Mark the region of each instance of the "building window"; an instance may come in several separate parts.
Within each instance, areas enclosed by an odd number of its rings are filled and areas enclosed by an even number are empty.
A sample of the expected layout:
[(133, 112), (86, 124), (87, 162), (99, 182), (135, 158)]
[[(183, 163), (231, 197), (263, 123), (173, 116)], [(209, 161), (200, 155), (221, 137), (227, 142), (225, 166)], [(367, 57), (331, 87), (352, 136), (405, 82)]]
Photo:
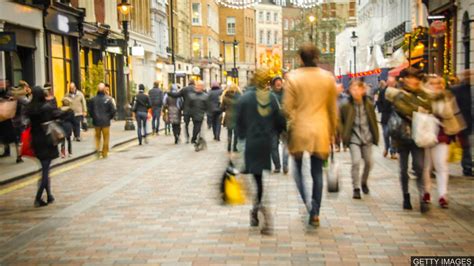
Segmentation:
[(295, 41), (294, 37), (291, 37), (290, 40), (290, 50), (294, 51), (295, 49)]
[(51, 65), (52, 83), (55, 97), (58, 99), (62, 99), (67, 91), (67, 83), (71, 81), (71, 47), (70, 40), (68, 36), (64, 36), (53, 34), (51, 34)]
[(202, 41), (200, 37), (193, 37), (192, 46), (193, 53), (193, 57), (194, 59), (198, 59), (202, 57)]
[(291, 30), (294, 30), (295, 26), (295, 22), (292, 18), (290, 21), (290, 25), (289, 26)]
[(227, 17), (227, 22), (226, 20), (227, 28), (227, 34), (230, 35), (235, 35), (235, 29), (236, 25), (235, 24), (236, 22), (235, 17)]
[(264, 12), (263, 11), (259, 11), (259, 17), (258, 15), (259, 22), (263, 22), (264, 20)]
[(266, 14), (266, 19), (267, 23), (270, 23), (271, 21), (271, 14), (272, 13), (268, 12)]
[(192, 3), (192, 25), (201, 25), (201, 4), (199, 3)]
[(275, 24), (279, 22), (278, 18), (278, 14), (276, 11), (274, 14), (274, 19), (273, 20)]
[(259, 42), (260, 44), (264, 44), (264, 31), (262, 30), (260, 30), (259, 35)]
[(271, 45), (271, 32), (269, 29), (267, 32), (267, 45)]
[(288, 30), (289, 28), (288, 27), (289, 23), (288, 25), (288, 19), (285, 18), (284, 21), (284, 30)]
[(289, 42), (288, 41), (288, 37), (285, 37), (284, 40), (284, 49), (285, 51), (288, 50), (288, 46)]
[(275, 31), (274, 34), (274, 44), (276, 45), (278, 43), (279, 35), (278, 31)]

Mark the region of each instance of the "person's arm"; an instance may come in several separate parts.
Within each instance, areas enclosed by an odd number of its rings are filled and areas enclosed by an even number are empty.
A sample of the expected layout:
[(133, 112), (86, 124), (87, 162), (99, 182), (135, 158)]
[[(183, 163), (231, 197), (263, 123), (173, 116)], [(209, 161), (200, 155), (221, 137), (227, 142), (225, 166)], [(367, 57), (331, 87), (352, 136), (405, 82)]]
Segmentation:
[(296, 94), (294, 85), (292, 81), (291, 80), (287, 80), (285, 91), (282, 101), (282, 107), (283, 113), (287, 119), (288, 127), (291, 127), (291, 124), (294, 119), (296, 107)]
[(236, 133), (239, 139), (245, 139), (246, 135), (246, 129), (245, 112), (243, 98), (241, 98), (237, 103), (234, 110), (235, 111), (235, 115), (234, 120), (235, 118), (235, 125)]
[(334, 78), (335, 77), (331, 77), (332, 81), (330, 83), (330, 87), (328, 95), (328, 102), (327, 106), (328, 110), (329, 120), (330, 137), (331, 137), (335, 136), (338, 125), (338, 118), (337, 99), (336, 82)]
[(116, 111), (116, 107), (112, 100), (112, 99), (108, 102), (109, 106), (110, 114), (110, 119), (114, 119), (113, 118), (115, 115)]
[(87, 105), (86, 100), (84, 94), (81, 93), (81, 102), (83, 109), (83, 115), (86, 116), (87, 114)]
[(168, 96), (175, 98), (184, 97), (185, 92), (187, 89), (188, 88), (184, 88), (176, 92), (169, 91), (167, 94), (168, 94)]

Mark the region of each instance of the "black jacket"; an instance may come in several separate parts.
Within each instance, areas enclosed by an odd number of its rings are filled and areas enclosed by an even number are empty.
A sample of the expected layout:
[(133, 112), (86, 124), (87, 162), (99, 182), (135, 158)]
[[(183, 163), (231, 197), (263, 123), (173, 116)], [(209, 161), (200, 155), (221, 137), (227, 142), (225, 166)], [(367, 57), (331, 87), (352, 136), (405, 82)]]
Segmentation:
[(382, 126), (387, 124), (391, 114), (393, 110), (393, 106), (392, 105), (385, 97), (386, 88), (379, 90), (379, 96), (376, 105), (377, 108), (379, 113), (381, 113), (381, 122)]
[(148, 92), (151, 102), (151, 107), (154, 108), (161, 108), (163, 104), (163, 93), (161, 89), (159, 88), (153, 88)]
[(177, 92), (169, 92), (168, 95), (174, 98), (182, 97), (184, 101), (183, 112), (184, 115), (192, 115), (191, 110), (191, 106), (190, 108), (191, 102), (191, 97), (195, 92), (195, 90), (194, 85), (191, 85), (184, 88)]
[(92, 122), (95, 127), (109, 127), (111, 123), (110, 120), (115, 116), (116, 109), (111, 97), (108, 96), (103, 93), (99, 92), (97, 95), (90, 100), (88, 109), (91, 117), (92, 117)]
[(470, 87), (468, 83), (464, 82), (460, 84), (452, 87), (451, 90), (455, 97), (459, 108), (461, 112), (466, 123), (467, 127), (467, 128), (463, 131), (468, 133), (469, 135), (472, 131), (472, 121), (473, 119), (471, 111), (472, 102), (471, 93)]
[(31, 105), (28, 106), (26, 113), (30, 119), (31, 125), (31, 133), (32, 135), (31, 144), (36, 156), (39, 160), (51, 160), (59, 157), (58, 149), (56, 145), (53, 144), (52, 140), (46, 133), (43, 123), (58, 119), (62, 113), (52, 102), (46, 102), (38, 109), (33, 109)]
[[(192, 117), (193, 121), (203, 121), (204, 119), (205, 114), (211, 109), (209, 109), (208, 100), (208, 94), (204, 92), (195, 92), (191, 94), (190, 93), (189, 108), (189, 113)], [(185, 103), (186, 105), (186, 100)]]
[(148, 112), (148, 109), (151, 108), (152, 104), (149, 96), (143, 93), (144, 92), (139, 92), (139, 94), (135, 97), (132, 111), (136, 113), (139, 112)]
[(220, 88), (213, 88), (209, 93), (208, 101), (209, 107), (209, 112), (213, 112), (211, 113), (217, 112), (221, 112), (221, 106), (220, 99), (223, 92), (224, 91)]

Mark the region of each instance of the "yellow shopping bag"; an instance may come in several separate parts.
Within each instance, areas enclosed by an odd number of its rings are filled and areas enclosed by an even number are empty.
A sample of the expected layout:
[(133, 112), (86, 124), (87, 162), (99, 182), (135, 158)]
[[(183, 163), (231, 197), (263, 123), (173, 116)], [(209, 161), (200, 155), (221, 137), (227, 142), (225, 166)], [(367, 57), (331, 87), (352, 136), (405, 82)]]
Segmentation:
[(224, 182), (225, 195), (226, 203), (233, 205), (245, 204), (245, 201), (244, 186), (242, 182), (233, 175), (231, 175), (226, 178)]
[(449, 148), (448, 162), (451, 163), (459, 163), (462, 159), (462, 148), (458, 140), (457, 140), (450, 143)]

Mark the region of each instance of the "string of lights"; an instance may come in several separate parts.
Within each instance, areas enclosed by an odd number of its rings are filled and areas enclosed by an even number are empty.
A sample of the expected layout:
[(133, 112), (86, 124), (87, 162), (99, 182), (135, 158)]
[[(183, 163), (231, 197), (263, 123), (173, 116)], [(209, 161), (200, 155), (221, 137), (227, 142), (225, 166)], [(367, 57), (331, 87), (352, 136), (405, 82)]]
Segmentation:
[(290, 0), (290, 3), (294, 6), (302, 8), (312, 8), (316, 6), (322, 2), (322, 0)]
[(216, 3), (229, 8), (241, 9), (248, 8), (257, 4), (261, 2), (261, 0), (215, 0), (216, 2)]

